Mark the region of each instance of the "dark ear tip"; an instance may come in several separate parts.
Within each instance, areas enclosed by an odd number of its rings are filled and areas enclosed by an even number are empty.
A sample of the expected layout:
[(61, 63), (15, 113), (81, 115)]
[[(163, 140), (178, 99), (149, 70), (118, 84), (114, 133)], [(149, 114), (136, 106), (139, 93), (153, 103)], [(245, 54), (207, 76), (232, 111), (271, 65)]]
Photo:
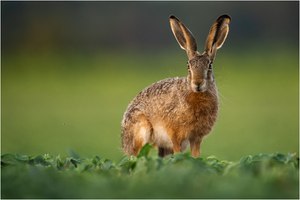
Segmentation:
[(171, 15), (170, 14), (169, 19), (173, 19), (179, 21), (178, 18), (177, 18), (173, 15)]
[(223, 15), (222, 15), (219, 17), (218, 17), (217, 21), (227, 19), (230, 21), (231, 21), (231, 17), (229, 15), (225, 14)]

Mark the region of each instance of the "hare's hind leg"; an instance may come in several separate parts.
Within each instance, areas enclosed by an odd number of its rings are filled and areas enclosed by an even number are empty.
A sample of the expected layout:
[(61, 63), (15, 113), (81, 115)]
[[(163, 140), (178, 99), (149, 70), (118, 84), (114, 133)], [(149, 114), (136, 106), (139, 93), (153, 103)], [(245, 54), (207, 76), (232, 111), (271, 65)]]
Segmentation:
[(133, 117), (125, 123), (122, 133), (122, 144), (123, 150), (126, 154), (130, 155), (134, 155), (137, 156), (141, 149), (145, 144), (149, 142), (151, 133), (152, 133), (152, 127), (150, 123), (147, 119), (143, 114), (141, 114)]

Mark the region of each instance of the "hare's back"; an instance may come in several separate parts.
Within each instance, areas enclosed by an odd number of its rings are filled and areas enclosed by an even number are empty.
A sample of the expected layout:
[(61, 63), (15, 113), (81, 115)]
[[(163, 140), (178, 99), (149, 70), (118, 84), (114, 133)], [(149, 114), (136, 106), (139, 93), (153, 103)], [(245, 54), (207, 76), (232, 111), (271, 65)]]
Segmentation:
[(177, 77), (173, 78), (168, 78), (154, 83), (143, 90), (136, 96), (132, 103), (132, 104), (144, 106), (158, 105), (163, 106), (161, 105), (167, 104), (177, 99), (181, 92), (182, 91), (186, 90), (186, 78), (182, 78)]
[(178, 94), (178, 92), (186, 88), (186, 78), (182, 78), (176, 77), (174, 78), (168, 78), (157, 82), (152, 84), (139, 93), (137, 96), (138, 99), (143, 98), (141, 99), (153, 98), (162, 96), (166, 95), (171, 96), (175, 94)]
[(145, 115), (152, 114), (157, 112), (163, 108), (168, 107), (172, 107), (172, 104), (178, 100), (182, 90), (183, 91), (186, 90), (186, 78), (174, 77), (176, 78), (169, 78), (156, 82), (147, 87), (138, 94), (132, 101), (128, 106), (124, 116), (125, 120), (127, 116), (133, 114), (141, 113)]

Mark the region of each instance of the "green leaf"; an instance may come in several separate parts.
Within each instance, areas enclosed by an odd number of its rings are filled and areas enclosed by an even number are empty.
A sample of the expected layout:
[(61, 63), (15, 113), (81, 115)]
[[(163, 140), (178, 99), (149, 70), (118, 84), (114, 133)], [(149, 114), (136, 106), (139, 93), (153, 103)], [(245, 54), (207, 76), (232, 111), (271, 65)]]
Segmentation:
[(121, 171), (124, 173), (130, 173), (135, 169), (137, 162), (137, 161), (136, 157), (130, 156), (132, 157), (129, 157), (125, 156), (118, 164), (117, 166), (120, 167)]
[(95, 166), (99, 165), (101, 158), (99, 156), (95, 156), (92, 160), (92, 162)]
[(45, 166), (50, 166), (51, 164), (51, 163), (46, 161), (44, 157), (41, 155), (39, 155), (35, 157), (31, 160), (32, 162), (30, 163), (36, 165), (39, 164)]
[(18, 163), (18, 162), (15, 155), (13, 154), (3, 154), (5, 155), (1, 155), (1, 166), (3, 166), (14, 165)]
[(280, 153), (276, 153), (273, 157), (273, 159), (274, 159), (279, 162), (283, 163), (287, 163), (288, 161), (288, 159), (286, 155)]
[(80, 155), (75, 151), (73, 149), (69, 149), (68, 154), (69, 152), (70, 157), (72, 157), (76, 159), (80, 159)]
[(81, 162), (79, 160), (72, 158), (71, 157), (70, 161), (75, 167), (76, 169), (77, 167), (77, 165)]
[(151, 146), (153, 145), (151, 145), (147, 143), (147, 144), (144, 145), (140, 151), (137, 157), (139, 158), (142, 157), (148, 157), (149, 153), (153, 147)]
[(109, 159), (105, 159), (101, 166), (101, 169), (105, 171), (109, 170), (110, 169), (113, 167), (113, 162), (110, 160)]
[(64, 163), (61, 159), (60, 155), (59, 154), (56, 158), (56, 167), (58, 170), (62, 170), (64, 166)]
[(16, 160), (20, 161), (21, 162), (28, 162), (29, 160), (29, 156), (27, 155), (22, 155), (16, 154), (15, 156)]

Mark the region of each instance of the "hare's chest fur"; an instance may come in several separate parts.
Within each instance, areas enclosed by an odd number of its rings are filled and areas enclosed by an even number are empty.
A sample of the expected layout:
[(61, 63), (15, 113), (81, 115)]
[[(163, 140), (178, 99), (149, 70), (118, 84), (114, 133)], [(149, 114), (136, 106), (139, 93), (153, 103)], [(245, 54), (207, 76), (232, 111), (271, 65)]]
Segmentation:
[(161, 108), (157, 114), (158, 121), (162, 121), (166, 123), (166, 127), (174, 127), (174, 129), (185, 129), (185, 132), (198, 132), (204, 134), (211, 129), (207, 130), (206, 129), (213, 126), (216, 119), (218, 110), (218, 101), (217, 97), (211, 95), (193, 94), (189, 94), (184, 97), (184, 99), (178, 100), (178, 105), (174, 106), (174, 107), (169, 105), (161, 106)]
[(157, 104), (157, 109), (149, 111), (150, 112), (149, 119), (152, 125), (153, 130), (153, 134), (151, 138), (153, 143), (159, 146), (163, 146), (168, 148), (172, 148), (172, 139), (176, 134), (176, 139), (180, 142), (181, 148), (184, 149), (188, 142), (189, 138), (195, 137), (195, 136), (203, 138), (202, 137), (210, 132), (216, 119), (217, 115), (218, 107), (218, 102), (217, 93), (214, 89), (214, 91), (208, 91), (205, 93), (191, 93), (181, 94), (177, 91), (177, 95), (172, 95), (173, 97), (171, 101), (166, 100)]
[[(149, 118), (152, 125), (153, 130), (149, 142), (153, 143), (158, 146), (168, 148), (173, 148), (173, 143), (172, 139), (174, 136), (181, 147), (183, 151), (187, 145), (190, 138), (197, 137), (203, 138), (202, 137), (210, 132), (216, 119), (218, 107), (217, 101), (216, 99), (212, 100), (213, 102), (206, 102), (206, 100), (191, 100), (194, 102), (188, 102), (189, 98), (185, 103), (183, 102), (177, 107), (173, 110), (167, 107), (168, 112), (164, 112), (164, 108), (153, 118)], [(199, 105), (193, 105), (189, 103), (199, 103)]]

